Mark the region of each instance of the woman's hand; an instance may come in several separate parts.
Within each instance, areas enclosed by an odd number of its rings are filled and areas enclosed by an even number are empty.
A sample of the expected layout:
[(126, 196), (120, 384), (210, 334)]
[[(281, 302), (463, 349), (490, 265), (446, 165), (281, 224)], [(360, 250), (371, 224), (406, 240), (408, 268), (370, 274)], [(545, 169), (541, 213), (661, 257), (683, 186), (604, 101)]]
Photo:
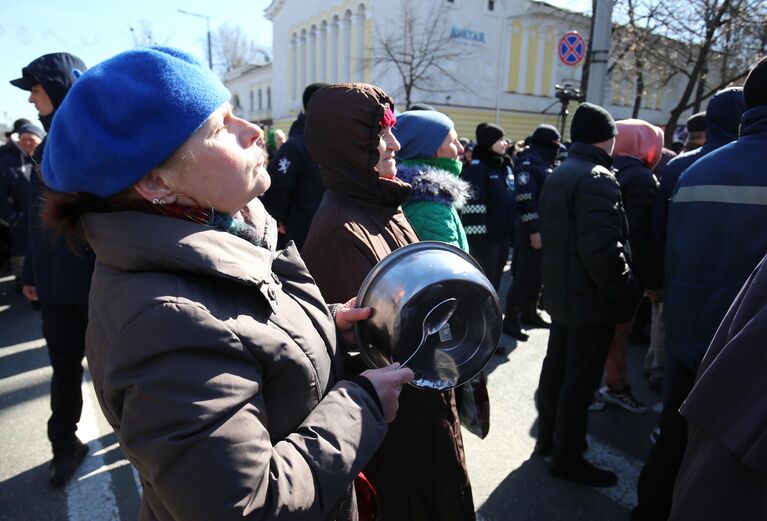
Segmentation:
[(371, 314), (371, 308), (367, 307), (363, 308), (356, 308), (356, 297), (354, 297), (337, 310), (335, 317), (335, 324), (337, 328), (341, 333), (344, 341), (351, 344), (354, 344), (353, 326), (354, 322), (367, 319)]
[(403, 385), (414, 379), (414, 374), (412, 370), (406, 367), (400, 367), (400, 363), (395, 363), (386, 367), (378, 369), (369, 369), (360, 374), (369, 380), (377, 392), (379, 400), (382, 406), (385, 420), (388, 424), (395, 419), (398, 406), (398, 399)]

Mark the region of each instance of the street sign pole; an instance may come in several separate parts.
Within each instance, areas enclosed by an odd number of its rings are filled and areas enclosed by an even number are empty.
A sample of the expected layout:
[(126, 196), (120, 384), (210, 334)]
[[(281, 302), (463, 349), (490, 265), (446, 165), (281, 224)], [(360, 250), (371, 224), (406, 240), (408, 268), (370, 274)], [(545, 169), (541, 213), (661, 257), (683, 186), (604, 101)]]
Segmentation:
[(611, 24), (613, 0), (596, 0), (596, 11), (593, 17), (594, 27), (587, 92), (587, 101), (599, 105), (604, 105), (604, 96), (607, 79), (607, 64), (609, 55), (611, 35)]

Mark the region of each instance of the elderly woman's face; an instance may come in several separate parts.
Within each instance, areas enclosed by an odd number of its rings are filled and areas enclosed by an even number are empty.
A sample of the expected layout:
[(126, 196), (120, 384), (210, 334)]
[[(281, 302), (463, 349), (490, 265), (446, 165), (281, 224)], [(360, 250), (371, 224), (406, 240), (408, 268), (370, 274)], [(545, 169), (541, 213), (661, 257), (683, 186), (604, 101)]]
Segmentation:
[(400, 150), (400, 144), (396, 139), (389, 126), (382, 130), (379, 135), (379, 142), (378, 146), (379, 160), (374, 168), (378, 173), (380, 177), (390, 179), (395, 177), (397, 172), (396, 164), (394, 158), (396, 151)]
[(451, 129), (441, 145), (435, 153), (435, 157), (440, 158), (459, 159), (460, 155), (464, 152), (464, 149), (458, 138), (455, 129)]
[(178, 197), (175, 202), (180, 205), (212, 208), (219, 212), (234, 213), (245, 206), (256, 197), (264, 193), (270, 185), (270, 178), (265, 168), (266, 155), (260, 144), (264, 134), (258, 126), (233, 115), (230, 104), (225, 104), (214, 112), (197, 132), (190, 137), (183, 147), (184, 156), (177, 166), (170, 167), (171, 182), (174, 194)]

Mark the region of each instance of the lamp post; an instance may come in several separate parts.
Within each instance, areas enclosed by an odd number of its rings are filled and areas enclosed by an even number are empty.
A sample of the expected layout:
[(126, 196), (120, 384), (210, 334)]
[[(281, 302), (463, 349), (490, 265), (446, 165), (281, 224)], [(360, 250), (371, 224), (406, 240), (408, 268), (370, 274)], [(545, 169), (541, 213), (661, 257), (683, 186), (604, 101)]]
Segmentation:
[(212, 46), (211, 41), (210, 20), (210, 16), (191, 12), (180, 9), (177, 9), (178, 12), (184, 14), (200, 18), (206, 19), (207, 29), (207, 54), (209, 67), (212, 71), (213, 68), (212, 59)]
[(591, 44), (591, 51), (587, 91), (587, 101), (599, 105), (604, 105), (604, 94), (607, 77), (607, 66), (609, 54), (612, 28), (611, 24), (613, 4), (612, 0), (595, 0), (596, 9), (593, 15), (593, 38)]

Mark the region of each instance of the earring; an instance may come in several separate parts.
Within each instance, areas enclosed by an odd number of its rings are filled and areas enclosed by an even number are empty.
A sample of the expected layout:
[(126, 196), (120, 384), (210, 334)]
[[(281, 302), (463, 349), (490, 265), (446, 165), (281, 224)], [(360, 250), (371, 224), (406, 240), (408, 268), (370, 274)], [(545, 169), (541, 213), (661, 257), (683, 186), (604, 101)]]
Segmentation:
[(166, 202), (164, 199), (160, 198), (155, 198), (152, 200), (152, 204), (161, 206), (166, 204)]

